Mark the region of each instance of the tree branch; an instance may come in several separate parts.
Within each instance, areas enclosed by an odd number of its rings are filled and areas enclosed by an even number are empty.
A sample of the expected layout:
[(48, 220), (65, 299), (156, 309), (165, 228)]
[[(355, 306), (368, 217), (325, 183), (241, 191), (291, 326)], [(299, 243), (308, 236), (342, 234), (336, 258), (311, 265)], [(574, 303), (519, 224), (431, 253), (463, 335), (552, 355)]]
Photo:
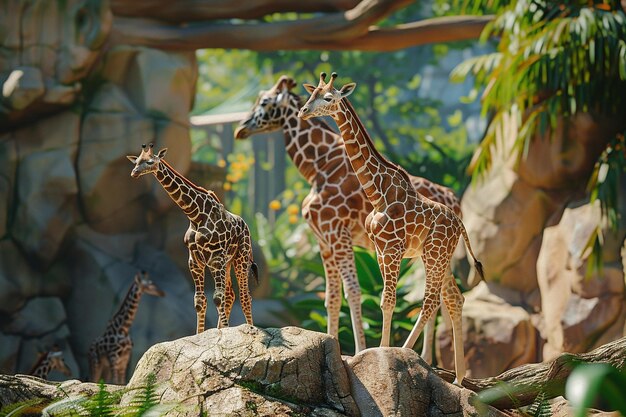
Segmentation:
[(359, 4), (360, 0), (310, 0), (304, 1), (282, 0), (258, 0), (242, 2), (237, 2), (229, 0), (111, 0), (111, 9), (116, 16), (149, 18), (161, 20), (173, 23), (180, 23), (220, 19), (257, 19), (272, 13), (296, 12), (302, 13), (347, 11), (353, 8)]
[[(463, 386), (475, 392), (483, 391), (507, 383), (511, 389), (502, 386), (503, 397), (489, 405), (502, 409), (508, 409), (532, 404), (539, 393), (543, 390), (547, 400), (564, 394), (565, 383), (574, 366), (579, 363), (607, 363), (620, 370), (626, 370), (626, 337), (625, 337), (599, 347), (589, 353), (575, 354), (564, 353), (555, 359), (545, 363), (523, 365), (505, 372), (495, 377), (480, 379), (467, 378), (463, 380)], [(455, 377), (454, 373), (446, 370), (437, 369), (436, 373), (448, 382), (452, 382)]]
[[(133, 18), (115, 18), (111, 39), (113, 43), (141, 45), (168, 50), (193, 50), (207, 48), (223, 48), (246, 49), (258, 51), (283, 50), (356, 50), (386, 52), (424, 44), (476, 39), (493, 16), (453, 16), (422, 20), (389, 28), (370, 27), (362, 34), (363, 21), (354, 21), (328, 24), (324, 19), (318, 18), (285, 22), (250, 24), (199, 23), (182, 26), (173, 26), (152, 20)], [(370, 18), (364, 18), (368, 23)]]

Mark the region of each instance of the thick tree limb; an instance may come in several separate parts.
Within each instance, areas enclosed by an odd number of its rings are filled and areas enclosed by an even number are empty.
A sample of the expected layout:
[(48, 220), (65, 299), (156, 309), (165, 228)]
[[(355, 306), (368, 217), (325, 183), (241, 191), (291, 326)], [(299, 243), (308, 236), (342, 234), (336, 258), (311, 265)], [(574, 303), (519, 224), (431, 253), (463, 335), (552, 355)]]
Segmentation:
[[(515, 390), (508, 390), (503, 385), (503, 397), (490, 405), (500, 409), (507, 409), (531, 404), (543, 388), (547, 399), (553, 398), (564, 394), (565, 382), (575, 364), (582, 363), (607, 363), (620, 370), (626, 370), (626, 338), (622, 338), (604, 345), (588, 353), (576, 354), (565, 353), (553, 360), (545, 363), (523, 365), (505, 372), (495, 377), (480, 379), (467, 378), (463, 380), (463, 386), (473, 391), (478, 392), (507, 383)], [(436, 369), (437, 374), (451, 383), (455, 377), (454, 373), (446, 370)]]
[(401, 25), (391, 28), (367, 27), (363, 33), (363, 21), (368, 23), (373, 19), (369, 16), (360, 21), (356, 20), (330, 23), (320, 18), (285, 22), (250, 24), (223, 24), (213, 23), (191, 24), (184, 26), (174, 26), (151, 20), (132, 18), (115, 18), (112, 37), (112, 42), (147, 46), (169, 50), (193, 50), (207, 48), (224, 48), (247, 49), (259, 51), (280, 50), (336, 50), (393, 51), (413, 46), (434, 43), (474, 39), (478, 38), (483, 28), (494, 17), (490, 16), (459, 16), (435, 18)]
[(222, 19), (256, 19), (272, 13), (296, 12), (300, 13), (345, 11), (353, 8), (359, 4), (360, 0), (308, 0), (304, 1), (284, 0), (259, 0), (240, 2), (228, 0), (111, 0), (111, 7), (115, 16), (150, 18), (176, 23)]

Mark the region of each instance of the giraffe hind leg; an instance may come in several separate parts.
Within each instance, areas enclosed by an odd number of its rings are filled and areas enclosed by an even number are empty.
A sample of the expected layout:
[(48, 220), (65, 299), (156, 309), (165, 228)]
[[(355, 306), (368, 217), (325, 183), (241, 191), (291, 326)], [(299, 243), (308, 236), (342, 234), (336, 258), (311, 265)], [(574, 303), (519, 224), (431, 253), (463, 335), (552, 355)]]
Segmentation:
[(205, 293), (204, 292), (204, 267), (196, 259), (192, 251), (190, 251), (188, 263), (191, 275), (194, 282), (195, 289), (194, 300), (194, 306), (197, 316), (197, 328), (196, 333), (198, 334), (204, 331), (205, 325), (205, 318), (207, 302)]
[(252, 267), (251, 255), (246, 254), (235, 261), (235, 273), (239, 289), (239, 294), (240, 302), (244, 316), (248, 325), (253, 326), (252, 307), (252, 300), (249, 288), (249, 279), (252, 274)]
[(218, 313), (218, 328), (228, 327), (228, 318), (225, 311), (226, 303), (226, 278), (225, 264), (216, 262), (209, 265), (210, 272), (215, 282), (215, 290), (213, 296), (213, 300)]
[(447, 279), (442, 290), (442, 297), (445, 308), (450, 318), (453, 335), (454, 346), (455, 368), (456, 378), (453, 383), (460, 386), (465, 376), (466, 370), (464, 354), (464, 347), (462, 323), (462, 311), (464, 298), (456, 284), (455, 279)]

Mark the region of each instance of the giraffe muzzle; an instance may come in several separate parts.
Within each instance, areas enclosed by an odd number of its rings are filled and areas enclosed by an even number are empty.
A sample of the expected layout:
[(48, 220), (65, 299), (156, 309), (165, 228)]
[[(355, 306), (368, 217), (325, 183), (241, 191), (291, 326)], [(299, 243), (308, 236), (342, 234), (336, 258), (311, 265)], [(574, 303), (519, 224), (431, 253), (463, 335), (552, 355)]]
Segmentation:
[(234, 135), (235, 139), (245, 139), (249, 137), (250, 135), (248, 130), (246, 126), (241, 125), (236, 128)]
[(306, 120), (312, 116), (309, 113), (309, 108), (307, 107), (303, 107), (299, 110), (298, 115), (298, 117), (304, 120)]
[(139, 177), (139, 173), (137, 169), (136, 168), (132, 170), (130, 175), (134, 178), (138, 178)]

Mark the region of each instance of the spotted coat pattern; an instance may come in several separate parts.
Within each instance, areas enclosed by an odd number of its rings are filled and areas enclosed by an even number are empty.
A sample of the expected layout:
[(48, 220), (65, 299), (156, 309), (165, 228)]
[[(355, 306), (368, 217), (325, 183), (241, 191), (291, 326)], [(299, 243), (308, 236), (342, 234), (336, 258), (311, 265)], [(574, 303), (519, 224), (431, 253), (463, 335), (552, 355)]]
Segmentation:
[[(325, 300), (328, 318), (328, 333), (337, 338), (343, 279), (343, 289), (350, 308), (356, 352), (365, 348), (361, 308), (361, 294), (354, 261), (353, 244), (374, 251), (373, 243), (368, 237), (364, 227), (366, 218), (373, 208), (364, 192), (345, 152), (343, 139), (326, 124), (319, 119), (304, 120), (296, 116), (304, 100), (290, 91), (297, 85), (292, 78), (282, 75), (270, 90), (260, 92), (256, 102), (246, 118), (240, 123), (235, 132), (235, 139), (243, 139), (260, 132), (269, 132), (282, 129), (285, 137), (286, 150), (301, 174), (312, 187), (302, 204), (302, 213), (319, 243), (326, 275), (326, 295)], [(409, 176), (411, 183), (418, 193), (448, 206), (460, 215), (460, 202), (450, 189), (421, 177)], [(431, 321), (424, 347), (431, 348), (434, 326)], [(425, 357), (431, 358), (433, 354), (427, 349)]]
[(459, 240), (462, 236), (479, 272), (482, 273), (482, 265), (474, 258), (463, 223), (453, 210), (418, 193), (412, 185), (408, 173), (402, 168), (390, 162), (377, 151), (358, 116), (346, 98), (354, 90), (356, 83), (345, 84), (340, 90), (333, 88), (334, 72), (328, 85), (325, 81), (326, 74), (322, 73), (318, 86), (304, 85), (311, 95), (299, 112), (299, 116), (305, 119), (318, 116), (331, 116), (339, 127), (348, 157), (362, 187), (373, 208), (365, 220), (365, 230), (374, 244), (384, 283), (381, 305), (383, 320), (381, 346), (389, 346), (391, 320), (396, 301), (396, 286), (402, 258), (422, 257), (426, 273), (426, 285), (423, 307), (404, 347), (412, 348), (427, 322), (436, 311), (442, 300), (450, 317), (453, 331), (457, 382), (461, 382), (465, 374), (462, 333), (462, 314), (463, 297), (451, 276), (450, 260)]
[(136, 275), (120, 307), (108, 323), (104, 333), (92, 342), (88, 354), (90, 369), (90, 379), (96, 383), (103, 379), (107, 382), (117, 384), (124, 384), (129, 361), (131, 356), (133, 344), (129, 331), (135, 317), (141, 297), (144, 293), (155, 296), (161, 297), (165, 294), (149, 279), (148, 274), (142, 271)]
[(41, 353), (37, 361), (29, 372), (29, 375), (35, 376), (46, 380), (51, 370), (56, 370), (67, 376), (71, 376), (71, 372), (64, 360), (62, 350), (54, 349), (49, 351)]
[(215, 283), (213, 300), (218, 313), (218, 328), (227, 327), (228, 321), (235, 297), (230, 275), (231, 267), (234, 269), (239, 289), (241, 305), (247, 324), (253, 325), (249, 277), (258, 278), (257, 267), (253, 261), (251, 240), (249, 228), (242, 218), (226, 210), (214, 193), (196, 185), (175, 170), (163, 159), (167, 149), (160, 150), (157, 154), (153, 154), (151, 143), (149, 147), (143, 145), (141, 156), (127, 156), (135, 165), (130, 175), (135, 178), (152, 173), (175, 203), (179, 206), (188, 217), (190, 224), (184, 236), (184, 241), (189, 251), (188, 265), (195, 285), (194, 305), (197, 313), (197, 333), (204, 331), (207, 300), (204, 287), (205, 277), (205, 269), (208, 268)]

